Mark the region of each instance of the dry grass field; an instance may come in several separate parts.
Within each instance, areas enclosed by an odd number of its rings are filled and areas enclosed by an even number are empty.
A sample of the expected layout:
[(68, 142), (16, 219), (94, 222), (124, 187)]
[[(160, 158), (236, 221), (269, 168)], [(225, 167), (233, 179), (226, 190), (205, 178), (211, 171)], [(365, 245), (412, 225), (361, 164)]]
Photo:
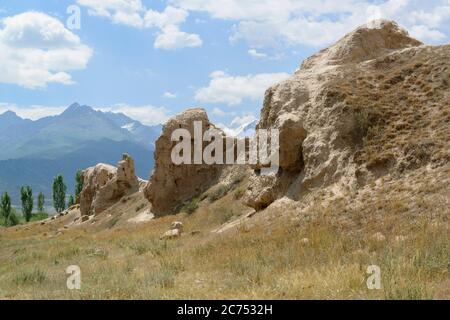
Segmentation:
[[(53, 235), (58, 225), (20, 227), (0, 231), (0, 298), (5, 299), (280, 299), (450, 299), (448, 218), (450, 205), (450, 166), (431, 172), (416, 170), (399, 181), (383, 177), (383, 183), (374, 183), (357, 192), (349, 193), (329, 201), (329, 194), (322, 190), (310, 196), (307, 206), (288, 201), (281, 209), (276, 206), (262, 212), (223, 233), (210, 232), (223, 224), (236, 219), (246, 210), (235, 198), (239, 196), (241, 185), (230, 191), (223, 197), (212, 201), (205, 197), (193, 213), (161, 218), (140, 224), (128, 224), (116, 217), (113, 223), (75, 227), (58, 236)], [(82, 273), (82, 290), (67, 290), (65, 269), (70, 265), (79, 265)], [(369, 290), (366, 285), (367, 269), (371, 264), (381, 267), (382, 285), (381, 290)], [(186, 227), (183, 236), (175, 240), (159, 240), (160, 236), (174, 220), (182, 221)], [(139, 206), (139, 199), (132, 199), (128, 206)]]

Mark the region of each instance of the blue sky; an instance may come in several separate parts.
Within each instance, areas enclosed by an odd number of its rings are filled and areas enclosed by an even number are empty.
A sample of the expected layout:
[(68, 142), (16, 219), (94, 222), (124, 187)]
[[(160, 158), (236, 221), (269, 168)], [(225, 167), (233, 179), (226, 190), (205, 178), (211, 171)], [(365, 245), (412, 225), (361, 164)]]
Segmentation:
[[(304, 58), (335, 41), (356, 27), (376, 18), (394, 19), (414, 36), (429, 44), (449, 43), (450, 19), (450, 0), (428, 1), (399, 0), (381, 1), (351, 0), (336, 1), (268, 0), (59, 0), (32, 0), (10, 1), (0, 0), (0, 113), (8, 109), (14, 110), (21, 116), (34, 119), (61, 112), (63, 108), (76, 101), (103, 110), (119, 111), (148, 124), (158, 123), (188, 107), (197, 106), (205, 107), (214, 122), (228, 125), (233, 121), (238, 124), (258, 117), (265, 88), (293, 74)], [(75, 4), (80, 10), (80, 28), (72, 29), (67, 8)]]

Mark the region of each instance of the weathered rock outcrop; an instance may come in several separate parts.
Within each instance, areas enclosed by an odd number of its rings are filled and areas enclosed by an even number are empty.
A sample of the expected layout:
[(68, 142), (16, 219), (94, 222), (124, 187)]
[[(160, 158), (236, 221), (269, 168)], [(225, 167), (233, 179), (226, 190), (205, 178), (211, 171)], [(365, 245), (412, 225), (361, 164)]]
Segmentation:
[[(299, 201), (307, 191), (337, 183), (347, 188), (357, 187), (392, 170), (399, 170), (427, 163), (442, 164), (449, 158), (448, 148), (442, 148), (445, 143), (444, 132), (448, 132), (448, 118), (442, 108), (449, 100), (450, 53), (449, 46), (432, 47), (424, 45), (410, 36), (393, 21), (380, 20), (372, 22), (353, 31), (334, 45), (305, 60), (300, 69), (289, 79), (267, 90), (258, 129), (280, 129), (280, 172), (271, 176), (260, 176), (258, 170), (250, 179), (249, 188), (244, 198), (246, 204), (257, 209), (265, 208), (278, 198), (285, 196)], [(436, 135), (426, 129), (426, 122), (434, 121), (441, 133)], [(416, 156), (409, 157), (412, 149), (417, 151)], [(441, 151), (433, 154), (432, 146)]]
[[(192, 149), (191, 156), (191, 164), (174, 164), (171, 158), (172, 151), (177, 142), (171, 140), (172, 133), (177, 129), (186, 129), (194, 139), (194, 122), (200, 121), (202, 125), (202, 133), (209, 129), (216, 129), (210, 122), (205, 110), (196, 108), (198, 109), (190, 109), (176, 116), (168, 121), (164, 126), (162, 134), (156, 142), (155, 159), (155, 167), (151, 178), (144, 191), (146, 198), (152, 203), (152, 212), (157, 216), (170, 214), (176, 211), (185, 202), (198, 195), (216, 183), (224, 166), (218, 165), (194, 164), (194, 150)], [(203, 149), (208, 143), (203, 143)], [(192, 140), (192, 148), (194, 144)]]
[(139, 181), (135, 174), (134, 160), (129, 155), (124, 154), (122, 159), (118, 164), (117, 168), (113, 166), (105, 164), (99, 164), (94, 167), (89, 168), (83, 171), (83, 189), (80, 195), (80, 208), (82, 216), (85, 216), (98, 214), (115, 204), (124, 196), (132, 194), (139, 191)]
[[(280, 142), (279, 171), (261, 175), (261, 168), (267, 164), (251, 165), (255, 172), (250, 176), (249, 187), (243, 198), (248, 206), (261, 210), (280, 198), (286, 196), (294, 200), (300, 200), (312, 190), (336, 185), (335, 190), (353, 190), (388, 173), (401, 172), (429, 164), (435, 166), (450, 162), (450, 153), (446, 139), (449, 135), (448, 117), (450, 70), (450, 46), (427, 46), (412, 38), (393, 21), (379, 20), (363, 26), (348, 34), (334, 45), (308, 58), (291, 78), (268, 89), (266, 93), (258, 129), (278, 129)], [(202, 132), (213, 127), (203, 109), (191, 109), (170, 120), (165, 126), (162, 135), (157, 142), (155, 155), (156, 165), (150, 181), (144, 189), (145, 196), (152, 204), (152, 211), (158, 216), (173, 213), (183, 204), (216, 183), (223, 169), (223, 165), (189, 164), (176, 165), (172, 162), (171, 153), (177, 142), (170, 141), (172, 132), (177, 129), (187, 129), (194, 137), (194, 121), (202, 121)], [(432, 122), (434, 131), (427, 130)]]

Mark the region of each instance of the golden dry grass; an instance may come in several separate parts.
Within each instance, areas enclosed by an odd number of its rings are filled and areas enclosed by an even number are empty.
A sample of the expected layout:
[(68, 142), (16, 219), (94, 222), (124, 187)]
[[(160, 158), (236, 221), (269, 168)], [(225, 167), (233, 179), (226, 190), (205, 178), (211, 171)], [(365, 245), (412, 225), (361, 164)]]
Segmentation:
[(390, 169), (395, 167), (396, 171), (403, 172), (407, 170), (415, 169), (427, 163), (438, 166), (450, 162), (448, 139), (450, 135), (450, 67), (448, 63), (448, 57), (450, 46), (442, 46), (431, 59), (425, 49), (421, 51), (409, 59), (405, 58), (394, 59), (389, 56), (375, 62), (370, 73), (363, 74), (357, 70), (347, 69), (347, 80), (335, 84), (334, 92), (338, 92), (340, 98), (345, 105), (344, 110), (354, 116), (355, 127), (353, 139), (363, 144), (362, 148), (355, 154), (355, 160), (359, 163), (367, 163), (369, 170), (374, 171), (380, 167)]
[[(242, 298), (259, 299), (414, 299), (449, 298), (449, 255), (448, 210), (449, 198), (448, 181), (450, 175), (448, 167), (423, 177), (423, 173), (418, 172), (407, 181), (387, 180), (380, 186), (368, 187), (358, 193), (338, 199), (327, 205), (322, 205), (319, 193), (314, 200), (316, 204), (300, 212), (293, 206), (281, 211), (269, 209), (259, 214), (249, 223), (223, 234), (214, 234), (209, 231), (236, 217), (245, 209), (234, 198), (233, 192), (211, 204), (206, 198), (195, 213), (162, 218), (137, 226), (121, 224), (109, 229), (100, 230), (89, 227), (73, 229), (58, 237), (50, 238), (42, 236), (44, 229), (28, 230), (22, 228), (0, 231), (0, 297), (26, 299), (222, 299)], [(82, 271), (82, 290), (72, 292), (66, 288), (66, 267), (74, 264), (80, 266)], [(174, 219), (184, 221), (186, 232), (179, 240), (163, 241), (158, 239)], [(382, 272), (382, 290), (368, 290), (366, 284), (368, 265), (379, 265)], [(386, 241), (377, 241), (372, 235), (377, 232), (385, 235)]]

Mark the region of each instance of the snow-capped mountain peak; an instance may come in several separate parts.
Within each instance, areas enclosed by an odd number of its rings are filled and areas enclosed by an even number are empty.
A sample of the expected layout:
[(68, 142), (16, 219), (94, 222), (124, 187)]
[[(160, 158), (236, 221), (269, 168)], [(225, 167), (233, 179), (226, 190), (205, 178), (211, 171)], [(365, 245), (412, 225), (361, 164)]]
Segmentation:
[(126, 130), (130, 132), (131, 133), (133, 133), (136, 129), (136, 122), (132, 122), (127, 124), (126, 124), (122, 126), (121, 127), (121, 128)]
[(228, 126), (221, 124), (218, 125), (225, 133), (228, 136), (236, 137), (238, 138), (242, 138), (254, 136), (257, 124), (258, 124), (259, 120), (253, 117), (249, 117), (244, 120), (240, 118), (233, 120), (229, 127)]

